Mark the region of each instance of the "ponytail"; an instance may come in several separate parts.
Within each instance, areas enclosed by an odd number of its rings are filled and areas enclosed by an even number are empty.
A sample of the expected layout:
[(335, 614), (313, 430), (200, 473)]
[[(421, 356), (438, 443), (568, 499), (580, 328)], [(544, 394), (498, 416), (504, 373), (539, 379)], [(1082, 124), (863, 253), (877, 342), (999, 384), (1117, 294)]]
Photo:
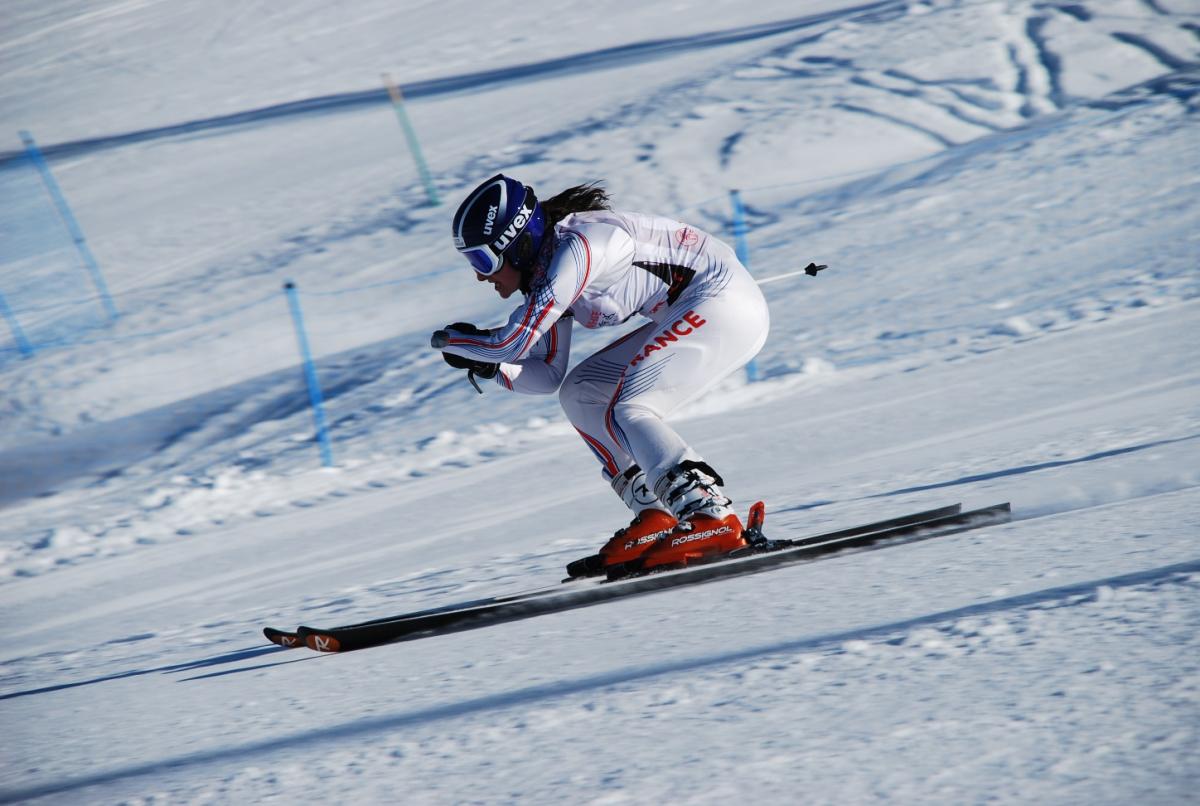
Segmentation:
[(547, 231), (564, 218), (573, 213), (611, 209), (609, 195), (598, 181), (571, 187), (540, 203), (546, 218)]

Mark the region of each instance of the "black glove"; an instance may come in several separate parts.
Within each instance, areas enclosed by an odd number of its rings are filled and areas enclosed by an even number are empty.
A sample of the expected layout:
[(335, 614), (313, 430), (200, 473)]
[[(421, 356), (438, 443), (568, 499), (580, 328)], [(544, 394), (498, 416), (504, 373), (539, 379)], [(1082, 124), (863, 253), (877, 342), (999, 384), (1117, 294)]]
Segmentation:
[(457, 369), (465, 369), (482, 378), (489, 379), (493, 378), (498, 371), (500, 364), (475, 360), (452, 354), (443, 352), (443, 360), (449, 365)]
[(452, 330), (469, 335), (490, 335), (491, 331), (487, 329), (481, 329), (470, 323), (459, 322), (446, 326), (446, 329), (436, 330), (431, 337), (431, 346), (436, 349), (442, 349), (448, 344), (450, 336), (448, 331)]
[(479, 328), (471, 323), (458, 322), (447, 326), (447, 328), (469, 335), (490, 335), (491, 330)]
[[(482, 394), (482, 390), (476, 382), (474, 378), (493, 379), (499, 370), (499, 363), (481, 361), (443, 352), (442, 357), (447, 364), (457, 369), (464, 369), (468, 371), (468, 379), (478, 392)], [(489, 330), (479, 328), (472, 324), (460, 322), (449, 325), (446, 330), (435, 331), (431, 339), (431, 346), (440, 349), (448, 344), (450, 330), (469, 335), (486, 335), (491, 334)]]

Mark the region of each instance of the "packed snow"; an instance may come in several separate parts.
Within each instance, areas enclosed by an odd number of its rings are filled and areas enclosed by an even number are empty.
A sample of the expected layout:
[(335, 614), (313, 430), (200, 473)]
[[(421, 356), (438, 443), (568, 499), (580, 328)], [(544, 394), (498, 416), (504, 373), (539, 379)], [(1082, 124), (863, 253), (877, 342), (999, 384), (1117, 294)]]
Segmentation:
[[(462, 2), (255, 5), (9, 2), (0, 39), (0, 108), (12, 139), (0, 148), (0, 290), (35, 350), (0, 330), (0, 710), (7, 738), (0, 762), (0, 800), (57, 803), (355, 802), (824, 803), (1192, 803), (1200, 782), (1200, 246), (1200, 12), (1183, 0), (850, 2), (556, 3), (489, 9)], [(749, 263), (771, 305), (772, 329), (752, 382), (739, 372), (672, 420), (724, 477), (740, 509), (765, 500), (769, 536), (793, 537), (954, 502), (1014, 504), (1011, 524), (453, 634), (331, 656), (268, 645), (261, 628), (339, 624), (558, 583), (566, 563), (595, 550), (628, 516), (553, 399), (475, 391), (428, 347), (428, 332), (450, 321), (499, 322), (509, 311), (453, 252), (448, 220), (460, 195), (499, 170), (549, 193), (580, 181), (603, 180), (620, 208), (674, 215), (732, 241), (731, 189), (747, 204)], [(24, 216), (46, 202), (15, 131), (36, 136), (111, 288), (120, 317), (112, 322), (70, 250), (33, 249)], [(283, 282), (295, 281), (326, 402), (335, 466), (322, 467)], [(379, 74), (402, 84), (441, 202), (430, 205)], [(619, 333), (577, 334), (576, 361)], [(816, 277), (796, 274), (809, 260), (830, 265)]]

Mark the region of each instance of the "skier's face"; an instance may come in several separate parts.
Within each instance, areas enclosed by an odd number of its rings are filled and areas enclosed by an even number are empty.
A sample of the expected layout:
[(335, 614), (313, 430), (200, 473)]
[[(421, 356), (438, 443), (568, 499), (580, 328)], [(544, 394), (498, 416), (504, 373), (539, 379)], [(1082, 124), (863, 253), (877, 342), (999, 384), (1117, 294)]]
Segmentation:
[(520, 272), (506, 259), (501, 268), (489, 276), (477, 274), (477, 280), (491, 283), (497, 292), (505, 300), (520, 288)]

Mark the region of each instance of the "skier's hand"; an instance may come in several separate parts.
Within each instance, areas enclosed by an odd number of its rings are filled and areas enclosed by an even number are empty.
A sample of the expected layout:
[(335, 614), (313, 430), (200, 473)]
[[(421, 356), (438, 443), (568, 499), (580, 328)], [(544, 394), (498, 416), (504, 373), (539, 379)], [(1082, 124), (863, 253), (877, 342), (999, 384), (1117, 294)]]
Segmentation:
[(443, 352), (442, 357), (447, 364), (457, 369), (466, 369), (468, 380), (478, 393), (483, 394), (483, 390), (477, 382), (476, 378), (490, 379), (495, 377), (499, 369), (499, 364), (475, 360)]
[(500, 364), (475, 360), (443, 352), (442, 357), (447, 364), (457, 369), (465, 369), (484, 379), (492, 379), (498, 371)]
[(452, 330), (469, 335), (490, 335), (491, 330), (477, 327), (473, 324), (464, 322), (457, 322), (447, 326), (447, 330)]
[[(443, 352), (442, 357), (447, 364), (457, 369), (465, 369), (468, 373), (468, 380), (481, 395), (483, 391), (476, 381), (476, 378), (490, 379), (495, 377), (499, 369), (499, 364), (471, 359)], [(437, 349), (441, 349), (448, 345), (450, 338), (450, 331), (470, 335), (489, 335), (491, 331), (479, 328), (471, 323), (459, 322), (447, 326), (445, 329), (436, 331), (431, 336), (431, 346)]]
[(490, 335), (491, 330), (479, 328), (471, 323), (462, 322), (458, 322), (446, 326), (445, 328), (434, 332), (431, 337), (431, 346), (436, 349), (442, 349), (447, 345), (451, 336), (449, 331), (453, 330), (459, 333), (469, 335)]

